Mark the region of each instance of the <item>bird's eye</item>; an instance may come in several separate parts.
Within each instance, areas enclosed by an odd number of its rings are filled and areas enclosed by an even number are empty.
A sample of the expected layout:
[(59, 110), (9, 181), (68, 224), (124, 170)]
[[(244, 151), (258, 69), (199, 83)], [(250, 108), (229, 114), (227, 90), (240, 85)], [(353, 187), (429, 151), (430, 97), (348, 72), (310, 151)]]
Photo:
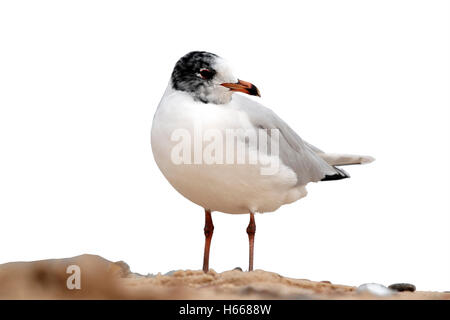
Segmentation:
[(214, 72), (208, 69), (201, 69), (199, 73), (200, 73), (201, 78), (207, 80), (211, 79), (214, 75)]

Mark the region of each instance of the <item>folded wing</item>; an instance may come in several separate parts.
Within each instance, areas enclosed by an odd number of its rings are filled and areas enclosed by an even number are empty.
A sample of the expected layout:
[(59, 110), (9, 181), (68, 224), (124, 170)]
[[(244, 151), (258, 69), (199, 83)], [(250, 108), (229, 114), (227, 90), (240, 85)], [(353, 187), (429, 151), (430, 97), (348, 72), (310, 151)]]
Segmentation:
[(345, 171), (334, 166), (357, 164), (367, 163), (373, 161), (373, 158), (365, 156), (350, 155), (328, 154), (314, 146), (306, 142), (279, 117), (271, 110), (256, 102), (243, 96), (237, 95), (232, 99), (236, 99), (239, 106), (247, 115), (254, 127), (261, 129), (279, 129), (279, 155), (283, 164), (291, 168), (297, 174), (297, 185), (305, 185), (310, 182), (338, 180), (350, 177)]

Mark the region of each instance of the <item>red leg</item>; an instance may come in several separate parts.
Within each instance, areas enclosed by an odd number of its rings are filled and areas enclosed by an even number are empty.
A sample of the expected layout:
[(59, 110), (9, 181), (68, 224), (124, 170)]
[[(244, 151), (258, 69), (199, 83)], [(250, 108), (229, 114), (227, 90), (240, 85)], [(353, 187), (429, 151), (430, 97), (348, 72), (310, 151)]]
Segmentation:
[(210, 246), (212, 238), (214, 227), (210, 211), (205, 209), (205, 225), (204, 229), (205, 239), (204, 258), (203, 263), (203, 270), (205, 273), (208, 272), (209, 268), (209, 258)]
[(249, 239), (249, 271), (253, 271), (253, 266), (254, 248), (254, 239), (256, 230), (256, 226), (255, 222), (254, 215), (253, 213), (250, 213), (250, 221), (248, 227), (247, 226), (247, 231)]

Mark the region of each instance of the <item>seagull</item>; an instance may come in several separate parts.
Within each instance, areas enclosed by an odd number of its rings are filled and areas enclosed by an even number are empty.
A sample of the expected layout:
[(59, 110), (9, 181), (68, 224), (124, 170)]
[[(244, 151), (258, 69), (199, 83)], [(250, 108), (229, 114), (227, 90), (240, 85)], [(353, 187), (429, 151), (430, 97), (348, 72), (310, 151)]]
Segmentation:
[[(193, 51), (183, 56), (176, 62), (168, 85), (154, 116), (151, 133), (151, 142), (154, 158), (160, 170), (172, 186), (186, 198), (203, 208), (205, 212), (205, 239), (203, 269), (205, 273), (209, 271), (209, 256), (214, 227), (211, 213), (215, 211), (232, 214), (250, 214), (250, 221), (246, 230), (249, 238), (249, 271), (253, 271), (254, 241), (256, 228), (255, 213), (273, 212), (283, 205), (299, 200), (307, 195), (306, 185), (311, 182), (340, 180), (350, 177), (340, 166), (370, 163), (375, 158), (360, 155), (327, 153), (301, 139), (298, 134), (270, 109), (255, 101), (261, 94), (255, 85), (235, 77), (228, 62), (216, 54), (203, 51)], [(237, 157), (238, 145), (245, 147), (245, 157)], [(230, 134), (233, 139), (227, 139)]]

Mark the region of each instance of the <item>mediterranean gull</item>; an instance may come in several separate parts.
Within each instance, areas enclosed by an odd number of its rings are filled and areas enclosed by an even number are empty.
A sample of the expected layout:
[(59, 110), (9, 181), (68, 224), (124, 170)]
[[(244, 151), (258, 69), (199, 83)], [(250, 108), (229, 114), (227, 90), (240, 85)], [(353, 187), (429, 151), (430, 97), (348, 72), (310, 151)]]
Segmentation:
[(254, 96), (260, 96), (259, 90), (251, 83), (237, 79), (233, 74), (228, 63), (220, 57), (209, 52), (195, 51), (184, 55), (175, 65), (167, 88), (160, 102), (154, 117), (151, 134), (152, 151), (157, 165), (171, 185), (186, 198), (205, 209), (205, 241), (203, 269), (206, 273), (209, 269), (209, 251), (214, 228), (211, 213), (215, 211), (233, 214), (250, 214), (250, 222), (247, 228), (249, 240), (249, 271), (253, 271), (253, 257), (254, 237), (256, 228), (254, 214), (274, 211), (284, 204), (291, 203), (308, 195), (305, 187), (308, 183), (349, 178), (348, 174), (338, 166), (361, 164), (372, 162), (373, 158), (368, 156), (326, 153), (303, 140), (281, 119), (271, 110), (243, 95), (233, 93), (239, 92)]

